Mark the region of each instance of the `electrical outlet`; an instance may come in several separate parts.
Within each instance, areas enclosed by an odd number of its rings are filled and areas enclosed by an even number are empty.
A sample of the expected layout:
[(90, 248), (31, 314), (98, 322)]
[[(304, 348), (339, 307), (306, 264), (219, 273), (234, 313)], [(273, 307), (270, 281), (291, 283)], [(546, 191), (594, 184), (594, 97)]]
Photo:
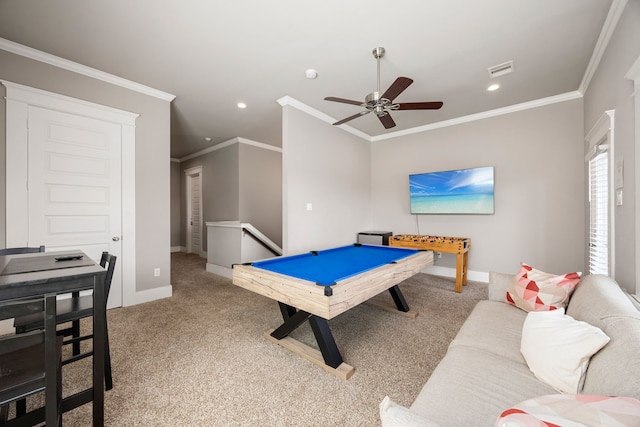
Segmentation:
[(154, 277), (159, 277), (160, 275), (160, 268), (155, 268), (154, 271)]

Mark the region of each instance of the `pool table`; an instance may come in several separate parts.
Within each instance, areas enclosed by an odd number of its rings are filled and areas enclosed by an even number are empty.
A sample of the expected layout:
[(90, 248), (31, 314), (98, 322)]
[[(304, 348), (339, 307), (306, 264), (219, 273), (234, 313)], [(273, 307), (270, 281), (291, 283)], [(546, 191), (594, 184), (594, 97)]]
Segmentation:
[[(384, 291), (389, 290), (398, 312), (412, 314), (398, 286), (400, 282), (416, 274), (433, 262), (433, 252), (394, 247), (355, 244), (341, 247), (243, 264), (233, 265), (233, 284), (278, 301), (284, 323), (274, 330), (267, 331), (266, 337), (291, 350), (338, 376), (347, 380), (353, 374), (354, 368), (344, 362), (329, 328), (328, 320), (333, 318)], [(291, 338), (289, 334), (307, 320), (318, 343), (319, 351)]]

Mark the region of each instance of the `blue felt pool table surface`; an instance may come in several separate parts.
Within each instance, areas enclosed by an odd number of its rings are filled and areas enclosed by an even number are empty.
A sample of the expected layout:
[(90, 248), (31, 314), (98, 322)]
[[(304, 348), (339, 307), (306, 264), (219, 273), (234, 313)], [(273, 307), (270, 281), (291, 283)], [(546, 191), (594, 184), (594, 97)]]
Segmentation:
[(351, 245), (290, 256), (255, 262), (250, 265), (254, 267), (300, 279), (310, 281), (322, 286), (331, 286), (342, 280), (400, 260), (414, 255), (419, 250), (395, 247), (355, 244)]

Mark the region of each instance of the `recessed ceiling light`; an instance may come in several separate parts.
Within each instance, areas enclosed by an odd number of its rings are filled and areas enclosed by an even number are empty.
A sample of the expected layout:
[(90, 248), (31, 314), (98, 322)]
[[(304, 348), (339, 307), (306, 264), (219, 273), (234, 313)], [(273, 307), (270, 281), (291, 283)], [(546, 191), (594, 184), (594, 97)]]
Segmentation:
[(212, 138), (210, 137), (206, 137), (203, 139), (207, 142), (211, 142)]
[(237, 105), (237, 107), (241, 109), (244, 109), (248, 106), (243, 102), (238, 102)]
[(305, 72), (305, 74), (306, 78), (311, 79), (316, 79), (318, 75), (317, 71), (314, 69), (307, 69)]
[(487, 87), (487, 91), (493, 91), (497, 90), (500, 86), (499, 84), (491, 84), (491, 85)]

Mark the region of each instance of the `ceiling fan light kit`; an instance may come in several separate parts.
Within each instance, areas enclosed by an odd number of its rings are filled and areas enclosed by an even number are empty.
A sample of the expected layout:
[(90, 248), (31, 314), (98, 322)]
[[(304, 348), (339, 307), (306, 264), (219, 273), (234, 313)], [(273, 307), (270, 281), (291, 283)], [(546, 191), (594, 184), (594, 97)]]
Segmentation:
[(407, 87), (413, 83), (413, 80), (407, 77), (398, 77), (393, 83), (385, 92), (381, 94), (380, 87), (380, 59), (385, 55), (385, 49), (382, 47), (375, 47), (372, 52), (374, 57), (377, 61), (377, 90), (367, 95), (364, 102), (334, 97), (326, 97), (325, 100), (335, 102), (345, 103), (359, 106), (365, 108), (365, 110), (334, 123), (332, 125), (340, 125), (354, 119), (369, 113), (374, 112), (386, 130), (397, 126), (389, 113), (392, 110), (431, 110), (440, 109), (443, 104), (441, 101), (431, 102), (393, 103), (394, 99), (402, 93)]

